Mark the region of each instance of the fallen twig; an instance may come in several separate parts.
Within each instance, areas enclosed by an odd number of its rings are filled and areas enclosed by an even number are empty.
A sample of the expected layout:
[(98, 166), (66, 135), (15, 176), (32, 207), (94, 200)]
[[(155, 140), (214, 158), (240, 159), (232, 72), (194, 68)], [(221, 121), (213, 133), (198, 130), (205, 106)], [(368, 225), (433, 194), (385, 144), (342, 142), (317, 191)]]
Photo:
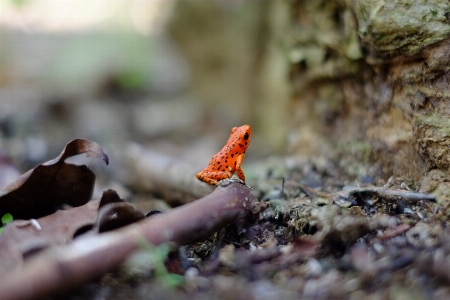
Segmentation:
[(322, 197), (330, 199), (334, 201), (339, 197), (352, 198), (356, 200), (356, 198), (360, 198), (364, 199), (371, 198), (380, 198), (385, 201), (390, 202), (394, 202), (401, 201), (410, 204), (414, 204), (420, 201), (427, 201), (436, 202), (435, 196), (428, 194), (418, 192), (414, 192), (401, 190), (390, 189), (385, 187), (374, 187), (358, 188), (349, 190), (345, 190), (333, 193), (327, 193), (321, 192), (309, 187), (302, 185), (298, 183), (293, 183), (297, 186), (307, 195), (312, 198), (316, 197)]
[(423, 193), (406, 191), (390, 189), (379, 187), (372, 187), (366, 188), (356, 189), (348, 192), (350, 197), (359, 197), (363, 198), (372, 197), (378, 197), (386, 201), (391, 202), (395, 202), (400, 201), (411, 204), (414, 204), (422, 200), (436, 202), (436, 198), (432, 195)]
[(220, 186), (211, 194), (199, 200), (172, 210), (165, 214), (160, 214), (112, 232), (103, 234), (97, 236), (81, 237), (70, 245), (54, 247), (44, 251), (24, 263), (23, 267), (1, 275), (0, 280), (0, 294), (2, 299), (23, 299), (38, 298), (65, 291), (76, 286), (94, 279), (104, 273), (115, 269), (125, 260), (127, 256), (138, 248), (138, 241), (144, 238), (155, 245), (167, 242), (173, 242), (179, 245), (185, 245), (202, 239), (212, 234), (223, 227), (245, 217), (255, 208), (255, 200), (247, 187), (237, 183), (231, 183), (225, 187)]
[(153, 192), (163, 195), (167, 202), (174, 200), (184, 203), (211, 193), (212, 187), (199, 181), (195, 176), (198, 170), (191, 165), (175, 157), (149, 150), (142, 147), (136, 144), (132, 144), (125, 152), (126, 158), (130, 172), (127, 177), (131, 185), (139, 189), (150, 190)]

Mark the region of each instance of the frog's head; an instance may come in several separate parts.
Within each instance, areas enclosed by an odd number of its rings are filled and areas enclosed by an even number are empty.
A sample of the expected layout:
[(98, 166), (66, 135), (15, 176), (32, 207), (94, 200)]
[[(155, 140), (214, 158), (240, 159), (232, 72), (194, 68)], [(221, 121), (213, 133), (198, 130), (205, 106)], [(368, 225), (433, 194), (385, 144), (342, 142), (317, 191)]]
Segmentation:
[(250, 143), (251, 136), (252, 134), (251, 127), (248, 125), (244, 125), (239, 127), (234, 127), (231, 131), (230, 140), (235, 145), (230, 147), (235, 148), (236, 148), (242, 152), (246, 152), (245, 151)]

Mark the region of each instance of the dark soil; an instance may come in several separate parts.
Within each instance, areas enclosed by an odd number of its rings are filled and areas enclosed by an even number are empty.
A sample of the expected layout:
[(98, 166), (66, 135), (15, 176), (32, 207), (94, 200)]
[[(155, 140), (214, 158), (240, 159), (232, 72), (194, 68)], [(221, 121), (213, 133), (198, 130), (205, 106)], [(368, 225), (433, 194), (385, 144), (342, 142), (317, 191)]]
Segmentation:
[(433, 196), (414, 192), (400, 179), (391, 178), (386, 185), (375, 188), (371, 184), (356, 181), (351, 185), (345, 184), (336, 177), (318, 169), (312, 162), (290, 168), (284, 177), (274, 177), (271, 172), (253, 188), (263, 208), (258, 215), (223, 229), (204, 241), (182, 247), (170, 254), (165, 263), (169, 272), (185, 276), (180, 284), (171, 285), (156, 274), (154, 269), (141, 258), (114, 273), (105, 274), (102, 278), (75, 291), (70, 295), (70, 299), (268, 299), (447, 299), (450, 295), (448, 284), (450, 280), (450, 239), (447, 234), (448, 220), (445, 207), (438, 205)]

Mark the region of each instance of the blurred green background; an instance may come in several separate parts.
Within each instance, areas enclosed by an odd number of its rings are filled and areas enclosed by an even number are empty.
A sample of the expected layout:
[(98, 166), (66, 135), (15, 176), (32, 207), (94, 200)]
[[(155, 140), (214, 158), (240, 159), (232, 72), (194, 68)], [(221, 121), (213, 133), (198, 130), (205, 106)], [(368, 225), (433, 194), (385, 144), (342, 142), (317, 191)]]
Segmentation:
[(289, 102), (288, 66), (283, 51), (283, 41), (280, 37), (289, 20), (285, 1), (177, 1), (173, 0), (135, 1), (114, 0), (74, 1), (43, 0), (39, 1), (0, 1), (0, 146), (21, 168), (26, 169), (57, 155), (66, 143), (78, 137), (94, 140), (103, 146), (111, 157), (112, 165), (120, 160), (120, 154), (131, 141), (177, 157), (202, 168), (212, 155), (222, 147), (232, 127), (247, 124), (252, 125), (254, 136), (246, 157), (254, 160), (285, 151), (289, 121)]

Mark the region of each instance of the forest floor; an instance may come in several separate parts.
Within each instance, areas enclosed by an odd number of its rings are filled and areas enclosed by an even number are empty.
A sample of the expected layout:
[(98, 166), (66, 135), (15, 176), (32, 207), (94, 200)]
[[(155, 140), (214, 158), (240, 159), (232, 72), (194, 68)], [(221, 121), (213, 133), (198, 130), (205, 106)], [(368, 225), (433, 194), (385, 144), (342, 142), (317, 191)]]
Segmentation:
[[(447, 234), (448, 220), (447, 208), (432, 195), (416, 192), (399, 178), (390, 178), (385, 185), (374, 186), (370, 177), (357, 181), (344, 180), (331, 161), (316, 159), (297, 160), (281, 158), (251, 163), (247, 168), (253, 190), (238, 183), (240, 190), (253, 196), (252, 211), (234, 221), (203, 238), (194, 231), (183, 231), (186, 236), (178, 236), (179, 240), (192, 242), (174, 248), (162, 243), (156, 246), (145, 243), (123, 263), (108, 268), (88, 283), (70, 285), (72, 289), (66, 289), (64, 279), (45, 296), (68, 299), (448, 299), (450, 295), (450, 239)], [(135, 163), (129, 163), (129, 174), (136, 174), (141, 183), (130, 181), (127, 185), (102, 183), (103, 188), (117, 188), (119, 196), (112, 190), (103, 194), (100, 206), (98, 200), (89, 200), (83, 192), (92, 182), (84, 182), (86, 168), (64, 163), (65, 158), (85, 152), (91, 157), (109, 161), (99, 144), (79, 140), (69, 144), (59, 158), (35, 168), (34, 175), (0, 194), (1, 212), (12, 212), (15, 220), (6, 226), (0, 238), (0, 266), (6, 276), (20, 288), (30, 286), (48, 274), (47, 270), (39, 269), (36, 276), (29, 262), (37, 253), (66, 244), (75, 244), (90, 234), (100, 237), (107, 231), (121, 230), (122, 226), (145, 219), (171, 220), (171, 207), (181, 208), (198, 202), (197, 209), (175, 221), (181, 231), (195, 223), (196, 228), (209, 228), (208, 218), (222, 218), (205, 205), (223, 200), (217, 191), (196, 180), (193, 174), (185, 174), (186, 164), (181, 160), (133, 146), (131, 152), (135, 156), (140, 151)], [(48, 176), (52, 187), (44, 190), (47, 201), (63, 198), (65, 202), (51, 204), (64, 208), (64, 215), (38, 201), (39, 210), (22, 211), (17, 209), (18, 198), (32, 206)], [(71, 276), (84, 268), (68, 264), (67, 269), (61, 262), (55, 269)], [(120, 244), (129, 243), (124, 232), (123, 241), (109, 248), (110, 252), (120, 252)], [(19, 218), (38, 220), (30, 226)], [(38, 268), (45, 268), (47, 264), (43, 255)], [(155, 184), (148, 189), (141, 188), (153, 180)], [(12, 268), (10, 264), (13, 258), (20, 267)], [(60, 251), (81, 251), (75, 247)], [(1, 166), (10, 166), (4, 158)], [(2, 167), (1, 180), (7, 169)], [(216, 187), (227, 191), (231, 187)], [(194, 200), (202, 196), (207, 200)], [(69, 196), (60, 191), (70, 191)]]
[(447, 234), (448, 218), (446, 207), (439, 205), (433, 196), (415, 192), (400, 179), (391, 178), (386, 185), (376, 187), (367, 182), (354, 182), (346, 185), (326, 161), (319, 164), (307, 161), (294, 166), (285, 167), (281, 173), (277, 168), (266, 170), (264, 177), (254, 184), (252, 192), (261, 204), (259, 212), (237, 223), (229, 225), (206, 239), (178, 248), (169, 255), (165, 263), (168, 271), (184, 276), (178, 283), (165, 282), (166, 277), (158, 276), (154, 266), (142, 259), (115, 272), (105, 274), (97, 280), (78, 289), (70, 294), (70, 299), (448, 299), (450, 295), (448, 284), (450, 280), (450, 239)]

